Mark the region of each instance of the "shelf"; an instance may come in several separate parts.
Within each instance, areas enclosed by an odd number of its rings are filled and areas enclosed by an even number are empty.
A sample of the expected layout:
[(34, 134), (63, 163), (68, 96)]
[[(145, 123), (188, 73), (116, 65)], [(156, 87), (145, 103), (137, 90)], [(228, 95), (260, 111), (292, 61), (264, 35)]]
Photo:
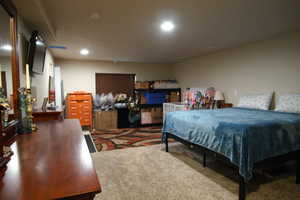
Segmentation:
[(161, 107), (164, 105), (162, 104), (139, 104), (140, 109), (141, 108), (146, 108), (157, 107)]
[(139, 127), (146, 127), (157, 126), (161, 126), (164, 124), (162, 123), (155, 123), (151, 124), (140, 124)]
[(171, 88), (169, 89), (134, 89), (135, 91), (142, 92), (173, 92), (171, 91), (180, 92), (181, 90), (181, 88)]

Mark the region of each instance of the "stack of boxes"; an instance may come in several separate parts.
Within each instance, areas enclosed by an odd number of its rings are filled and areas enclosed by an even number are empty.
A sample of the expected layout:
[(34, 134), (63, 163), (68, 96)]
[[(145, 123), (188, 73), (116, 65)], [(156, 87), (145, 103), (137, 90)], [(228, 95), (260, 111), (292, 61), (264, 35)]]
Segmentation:
[(161, 107), (157, 107), (155, 108), (145, 108), (141, 110), (141, 124), (157, 124), (162, 123), (163, 117), (163, 109)]
[(162, 104), (166, 102), (181, 102), (180, 95), (181, 97), (179, 86), (177, 81), (165, 80), (161, 80), (159, 81), (143, 81), (145, 82), (137, 81), (135, 84), (136, 93), (138, 98), (141, 105), (141, 125), (152, 124), (161, 124), (163, 121), (163, 111)]
[(150, 87), (150, 82), (146, 81), (142, 82), (141, 81), (137, 81), (136, 83), (135, 81), (135, 89), (149, 89)]

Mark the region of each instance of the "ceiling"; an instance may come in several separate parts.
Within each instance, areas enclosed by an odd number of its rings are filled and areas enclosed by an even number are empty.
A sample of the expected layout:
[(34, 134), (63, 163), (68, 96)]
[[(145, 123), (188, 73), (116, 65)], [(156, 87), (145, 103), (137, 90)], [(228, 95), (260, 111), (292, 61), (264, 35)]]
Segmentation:
[[(272, 37), (282, 33), (292, 31), (300, 28), (300, 0), (253, 0), (249, 1), (233, 0), (150, 0), (25, 0), (13, 0), (20, 14), (28, 24), (42, 32), (49, 45), (61, 45), (66, 46), (68, 50), (53, 50), (54, 56), (60, 58), (100, 60), (126, 61), (152, 63), (171, 63), (180, 61), (184, 59), (205, 54), (227, 48), (235, 47), (248, 43)], [(175, 31), (167, 34), (160, 31), (160, 24), (165, 20), (172, 20), (176, 26)], [(89, 56), (80, 56), (79, 52), (81, 48), (88, 48), (90, 52)]]

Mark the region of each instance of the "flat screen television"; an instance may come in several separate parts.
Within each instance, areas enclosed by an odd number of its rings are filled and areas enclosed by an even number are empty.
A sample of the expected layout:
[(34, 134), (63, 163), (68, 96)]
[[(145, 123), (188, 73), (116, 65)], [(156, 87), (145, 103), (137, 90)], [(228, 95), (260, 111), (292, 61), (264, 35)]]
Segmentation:
[(33, 31), (30, 40), (29, 45), (27, 58), (27, 62), (25, 63), (29, 64), (31, 73), (33, 73), (42, 74), (44, 70), (44, 66), (46, 51), (46, 46), (41, 38), (38, 33), (38, 31)]

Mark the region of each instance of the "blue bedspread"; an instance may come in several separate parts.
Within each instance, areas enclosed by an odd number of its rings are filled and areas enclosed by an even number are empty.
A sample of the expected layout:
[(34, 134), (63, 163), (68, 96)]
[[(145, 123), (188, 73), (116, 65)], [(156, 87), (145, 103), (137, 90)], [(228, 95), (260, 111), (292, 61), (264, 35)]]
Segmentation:
[(229, 109), (207, 110), (179, 111), (167, 113), (164, 122), (163, 133), (167, 132), (175, 135), (194, 144), (197, 144), (219, 153), (229, 158), (231, 162), (239, 167), (239, 173), (247, 180), (251, 179), (253, 167), (254, 163), (272, 157), (285, 154), (292, 151), (300, 150), (300, 114), (283, 113), (279, 112), (258, 110), (254, 109), (234, 108), (227, 108)]

